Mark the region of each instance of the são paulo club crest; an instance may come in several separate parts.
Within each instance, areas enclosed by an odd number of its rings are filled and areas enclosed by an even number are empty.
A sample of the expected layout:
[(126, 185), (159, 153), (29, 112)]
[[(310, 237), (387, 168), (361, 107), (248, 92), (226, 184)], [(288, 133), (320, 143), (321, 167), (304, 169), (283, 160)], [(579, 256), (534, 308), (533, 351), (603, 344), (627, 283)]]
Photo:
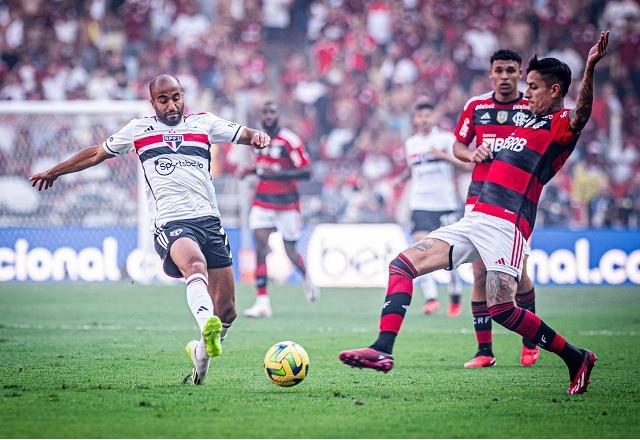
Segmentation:
[(164, 143), (168, 145), (173, 151), (177, 151), (184, 139), (183, 135), (173, 134), (167, 134), (163, 136), (163, 139)]

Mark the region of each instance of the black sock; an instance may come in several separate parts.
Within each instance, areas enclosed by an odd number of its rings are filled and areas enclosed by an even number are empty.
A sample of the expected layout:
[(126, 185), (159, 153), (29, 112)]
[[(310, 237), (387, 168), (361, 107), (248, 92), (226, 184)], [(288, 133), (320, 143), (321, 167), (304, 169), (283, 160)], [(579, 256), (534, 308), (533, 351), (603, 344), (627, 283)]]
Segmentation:
[(458, 304), (460, 303), (461, 295), (462, 294), (456, 293), (454, 294), (450, 294), (450, 302), (453, 304)]
[(492, 348), (492, 321), (485, 301), (471, 301), (472, 309), (473, 323), (478, 344), (478, 350), (475, 356), (489, 356), (493, 357)]
[(378, 351), (391, 355), (392, 353), (393, 347), (397, 334), (389, 331), (380, 332), (377, 339), (370, 347)]
[[(533, 288), (529, 291), (521, 293), (517, 293), (515, 296), (515, 301), (517, 306), (533, 313), (535, 313), (535, 287), (531, 287)], [(523, 337), (522, 340), (523, 345), (530, 349), (536, 348), (536, 344), (528, 339)]]

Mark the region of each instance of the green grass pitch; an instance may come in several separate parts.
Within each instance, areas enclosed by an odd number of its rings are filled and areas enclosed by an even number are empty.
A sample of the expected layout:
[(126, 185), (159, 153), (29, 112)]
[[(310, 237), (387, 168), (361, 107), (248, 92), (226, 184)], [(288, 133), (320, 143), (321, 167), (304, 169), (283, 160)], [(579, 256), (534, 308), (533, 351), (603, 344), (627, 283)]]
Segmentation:
[[(306, 304), (299, 286), (271, 286), (274, 318), (252, 321), (239, 315), (224, 346), (224, 353), (212, 363), (206, 386), (196, 387), (180, 384), (191, 367), (183, 349), (187, 341), (197, 336), (197, 325), (187, 309), (183, 286), (159, 287), (130, 285), (58, 284), (0, 284), (0, 437), (63, 437), (116, 438), (129, 437), (305, 438), (540, 437), (640, 437), (640, 288), (537, 288), (539, 314), (572, 343), (593, 349), (599, 357), (587, 395), (565, 396), (568, 379), (564, 364), (554, 355), (543, 351), (538, 365), (527, 369), (519, 366), (519, 337), (494, 325), (494, 347), (499, 364), (484, 370), (466, 370), (461, 367), (475, 350), (467, 293), (463, 315), (458, 318), (420, 316), (421, 294), (416, 295), (395, 348), (396, 367), (388, 374), (352, 369), (338, 362), (338, 351), (369, 344), (375, 336), (384, 289), (325, 289), (317, 304)], [(311, 359), (309, 375), (300, 385), (285, 390), (268, 382), (262, 370), (263, 355), (274, 342), (287, 339), (296, 341), (307, 349)], [(249, 286), (238, 287), (238, 312), (253, 302), (253, 289)]]

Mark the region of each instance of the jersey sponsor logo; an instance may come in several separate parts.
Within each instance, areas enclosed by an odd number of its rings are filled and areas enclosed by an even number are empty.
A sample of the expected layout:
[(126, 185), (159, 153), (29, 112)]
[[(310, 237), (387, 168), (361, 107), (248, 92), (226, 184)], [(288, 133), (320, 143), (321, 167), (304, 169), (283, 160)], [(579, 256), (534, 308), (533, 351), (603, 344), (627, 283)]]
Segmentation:
[(499, 124), (503, 124), (507, 121), (508, 117), (508, 112), (506, 111), (498, 111), (497, 114), (496, 119)]
[(183, 229), (181, 227), (170, 232), (169, 236), (175, 237), (179, 235), (183, 232)]
[(529, 118), (529, 117), (526, 113), (519, 111), (513, 115), (512, 119), (513, 123), (517, 126), (523, 126), (525, 123)]
[(184, 140), (184, 136), (183, 135), (173, 134), (163, 135), (163, 140), (173, 151), (177, 151), (181, 144)]
[(495, 107), (494, 104), (480, 104), (476, 106), (475, 105), (475, 110), (492, 109)]
[(490, 147), (492, 151), (496, 153), (504, 149), (509, 150), (516, 152), (522, 151), (524, 147), (527, 143), (527, 139), (518, 137), (510, 136), (506, 138), (497, 137), (495, 134), (486, 134), (483, 138), (483, 143), (487, 143)]
[(144, 131), (144, 133), (146, 133), (154, 130), (154, 127), (152, 126), (148, 126)]
[(466, 116), (461, 127), (459, 131), (459, 135), (463, 138), (465, 138), (467, 136), (469, 129), (470, 119), (467, 117)]
[(480, 118), (479, 124), (486, 125), (491, 123), (491, 116), (489, 112), (485, 112)]
[(200, 162), (195, 160), (186, 159), (182, 159), (174, 161), (168, 158), (164, 157), (157, 159), (154, 163), (156, 172), (161, 175), (164, 176), (170, 175), (175, 169), (177, 167), (193, 167), (203, 169), (204, 165)]

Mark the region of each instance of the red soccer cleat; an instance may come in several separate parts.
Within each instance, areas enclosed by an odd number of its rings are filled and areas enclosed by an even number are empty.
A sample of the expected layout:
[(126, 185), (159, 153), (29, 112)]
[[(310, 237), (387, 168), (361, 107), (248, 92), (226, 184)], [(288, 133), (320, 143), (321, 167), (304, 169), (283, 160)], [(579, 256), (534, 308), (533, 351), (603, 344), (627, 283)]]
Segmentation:
[(453, 303), (449, 303), (448, 309), (446, 315), (449, 317), (453, 318), (459, 316), (461, 312), (461, 306), (458, 302), (458, 304)]
[(380, 352), (372, 348), (364, 348), (358, 349), (347, 350), (340, 353), (339, 356), (340, 361), (352, 367), (373, 369), (385, 373), (389, 372), (393, 366), (393, 356)]
[(478, 355), (469, 361), (464, 364), (464, 368), (480, 368), (491, 367), (496, 364), (496, 358), (492, 356)]
[(426, 301), (422, 308), (422, 313), (426, 315), (429, 315), (434, 314), (439, 310), (440, 306), (440, 304), (438, 300), (434, 299), (431, 299)]
[(537, 362), (539, 355), (539, 351), (540, 353), (539, 347), (530, 348), (524, 345), (523, 344), (521, 352), (520, 360), (521, 366), (528, 367), (532, 366)]
[(577, 394), (581, 394), (587, 391), (587, 388), (589, 384), (589, 379), (591, 372), (594, 367), (598, 357), (592, 352), (587, 350), (581, 350), (583, 353), (583, 361), (576, 375), (571, 380), (571, 382), (567, 390), (567, 394), (572, 395)]

